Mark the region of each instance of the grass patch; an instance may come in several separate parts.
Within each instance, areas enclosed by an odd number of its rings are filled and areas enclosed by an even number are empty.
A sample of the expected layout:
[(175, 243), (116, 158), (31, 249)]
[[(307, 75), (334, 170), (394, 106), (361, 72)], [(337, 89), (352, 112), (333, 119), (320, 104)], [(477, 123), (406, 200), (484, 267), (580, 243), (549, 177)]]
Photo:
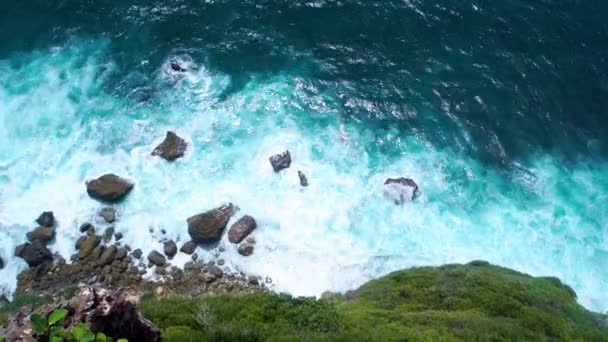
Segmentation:
[(223, 295), (190, 299), (175, 297), (157, 299), (151, 295), (143, 297), (140, 304), (141, 312), (160, 327), (165, 341), (334, 341), (473, 340), (581, 340), (608, 341), (606, 316), (589, 312), (577, 303), (574, 291), (556, 278), (537, 278), (482, 262), (476, 262), (471, 264), (416, 268), (395, 272), (367, 283), (346, 298), (341, 296), (325, 301), (312, 298), (296, 298), (277, 294)]

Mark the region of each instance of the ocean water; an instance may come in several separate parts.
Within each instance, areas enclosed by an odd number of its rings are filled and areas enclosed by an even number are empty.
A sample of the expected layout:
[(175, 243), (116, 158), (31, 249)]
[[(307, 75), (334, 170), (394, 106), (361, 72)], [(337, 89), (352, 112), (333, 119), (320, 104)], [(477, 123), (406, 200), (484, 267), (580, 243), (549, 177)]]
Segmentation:
[[(186, 218), (229, 201), (257, 219), (255, 255), (244, 259), (226, 239), (223, 257), (231, 268), (273, 278), (274, 289), (298, 295), (318, 295), (326, 290), (343, 291), (398, 268), (482, 259), (535, 275), (555, 275), (575, 289), (582, 304), (593, 310), (608, 311), (608, 114), (608, 3), (589, 1), (442, 1), (438, 0), (330, 1), (85, 1), (3, 1), (0, 5), (0, 255), (8, 265), (0, 272), (0, 291), (8, 293), (15, 289), (17, 273), (27, 265), (12, 255), (40, 212), (53, 209), (58, 222), (56, 239), (49, 248), (69, 258), (82, 222), (92, 222), (101, 230), (105, 228), (97, 214), (102, 204), (87, 197), (84, 181), (110, 171), (134, 180), (136, 186), (126, 200), (116, 206), (120, 215), (114, 229), (124, 234), (124, 242), (148, 251), (161, 248), (162, 230), (179, 245), (188, 239)], [(413, 177), (422, 189), (420, 197), (399, 207), (384, 196), (382, 184), (387, 177)], [(149, 154), (169, 130), (174, 130), (190, 143), (186, 156), (171, 164)], [(292, 152), (292, 167), (274, 174), (267, 157), (287, 149)], [(169, 63), (177, 60), (189, 70), (184, 74), (172, 72)], [(305, 171), (311, 186), (301, 189), (296, 171)], [(207, 261), (216, 257), (212, 248), (197, 251)], [(173, 262), (179, 265), (187, 260), (182, 255)]]

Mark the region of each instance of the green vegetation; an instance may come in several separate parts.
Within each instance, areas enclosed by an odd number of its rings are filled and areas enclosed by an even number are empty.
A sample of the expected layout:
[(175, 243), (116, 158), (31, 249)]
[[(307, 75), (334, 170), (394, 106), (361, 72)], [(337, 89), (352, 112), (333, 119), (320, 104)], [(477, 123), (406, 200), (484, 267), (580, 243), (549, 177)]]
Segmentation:
[[(68, 314), (68, 309), (61, 308), (50, 313), (48, 317), (36, 314), (32, 314), (30, 318), (34, 332), (37, 334), (37, 338), (39, 341), (62, 342), (112, 342), (113, 340), (100, 332), (96, 334), (91, 331), (89, 325), (80, 323), (74, 326), (70, 331), (66, 331), (59, 323), (64, 320)], [(128, 342), (124, 339), (120, 339), (116, 342)]]
[(7, 326), (9, 316), (19, 311), (23, 306), (28, 305), (32, 305), (33, 308), (36, 308), (40, 306), (51, 302), (52, 298), (49, 296), (43, 296), (31, 295), (23, 295), (15, 296), (11, 302), (3, 306), (0, 310), (0, 326)]
[(285, 295), (270, 294), (226, 295), (189, 299), (178, 297), (158, 298), (148, 295), (143, 297), (140, 306), (142, 313), (161, 328), (164, 341), (217, 341), (221, 340), (246, 341), (325, 341), (346, 341), (465, 340), (469, 341), (553, 340), (608, 341), (608, 322), (606, 316), (589, 312), (577, 304), (574, 291), (556, 278), (537, 278), (482, 262), (475, 262), (465, 265), (452, 265), (416, 268), (395, 272), (366, 284), (345, 296), (340, 295), (326, 300), (316, 300), (312, 298), (295, 298)]

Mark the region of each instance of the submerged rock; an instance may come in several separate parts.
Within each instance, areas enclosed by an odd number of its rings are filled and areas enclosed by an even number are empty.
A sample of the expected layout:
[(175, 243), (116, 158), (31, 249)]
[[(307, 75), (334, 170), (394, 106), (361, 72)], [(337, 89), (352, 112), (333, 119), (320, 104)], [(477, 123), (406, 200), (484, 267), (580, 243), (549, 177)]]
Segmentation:
[(17, 246), (15, 250), (15, 256), (22, 258), (27, 263), (29, 267), (35, 267), (48, 262), (52, 262), (53, 258), (53, 254), (46, 246), (41, 240), (35, 240), (31, 243), (27, 243)]
[(196, 243), (193, 241), (187, 241), (180, 249), (181, 252), (189, 255), (193, 254), (196, 248)]
[(171, 259), (177, 254), (177, 247), (174, 241), (171, 240), (164, 243), (164, 251), (165, 255)]
[(85, 232), (92, 228), (94, 231), (94, 228), (92, 224), (88, 223), (83, 223), (79, 228), (80, 232), (84, 233)]
[(282, 170), (290, 167), (291, 161), (291, 157), (290, 153), (287, 149), (286, 151), (280, 154), (277, 154), (270, 157), (269, 160), (275, 172), (278, 172)]
[(170, 62), (170, 66), (171, 70), (175, 71), (176, 72), (186, 72), (187, 70), (186, 68), (182, 66), (179, 62), (175, 61), (171, 61), (173, 62)]
[(254, 245), (246, 242), (239, 245), (238, 249), (238, 253), (244, 256), (249, 256), (253, 254), (254, 249)]
[(193, 241), (200, 243), (213, 243), (218, 242), (221, 238), (222, 234), (225, 229), (228, 222), (234, 214), (236, 210), (232, 203), (216, 208), (201, 214), (195, 215), (187, 219), (188, 231)]
[(142, 257), (143, 253), (143, 251), (142, 250), (138, 248), (139, 249), (135, 249), (131, 254), (135, 259), (140, 259)]
[(105, 222), (110, 223), (114, 222), (116, 217), (116, 210), (112, 207), (105, 207), (100, 210), (100, 215), (104, 220)]
[(244, 240), (249, 234), (255, 230), (257, 226), (256, 222), (253, 217), (249, 216), (250, 215), (245, 215), (232, 225), (228, 233), (228, 237), (230, 242), (237, 244)]
[(309, 185), (308, 180), (306, 176), (303, 172), (299, 171), (298, 170), (298, 175), (300, 183), (301, 186), (306, 187)]
[(171, 131), (168, 131), (166, 134), (165, 140), (154, 149), (151, 154), (154, 156), (159, 156), (164, 159), (168, 161), (173, 161), (183, 156), (187, 148), (187, 144), (185, 140), (181, 138)]
[(45, 211), (38, 217), (36, 221), (40, 226), (45, 227), (53, 227), (54, 223), (54, 215), (52, 211)]
[(149, 262), (156, 266), (164, 266), (166, 263), (166, 259), (163, 255), (156, 251), (153, 251), (149, 253), (148, 258)]
[(397, 204), (403, 204), (407, 198), (413, 200), (420, 195), (418, 186), (415, 181), (409, 178), (400, 177), (402, 178), (389, 178), (385, 180), (384, 185), (384, 191), (385, 195), (389, 197)]
[(41, 226), (32, 231), (27, 233), (26, 235), (28, 240), (31, 242), (35, 240), (39, 240), (45, 242), (52, 240), (55, 234), (55, 232), (54, 228), (50, 227)]
[(105, 174), (98, 178), (86, 182), (87, 192), (91, 197), (101, 201), (112, 202), (117, 202), (123, 199), (132, 189), (134, 185), (132, 182), (114, 174)]

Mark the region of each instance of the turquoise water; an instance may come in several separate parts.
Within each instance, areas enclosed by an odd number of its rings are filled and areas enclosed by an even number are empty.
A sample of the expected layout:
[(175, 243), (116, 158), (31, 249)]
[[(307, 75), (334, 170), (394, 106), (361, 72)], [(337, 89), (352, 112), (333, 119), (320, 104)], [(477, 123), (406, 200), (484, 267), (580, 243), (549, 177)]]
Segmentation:
[[(0, 273), (0, 287), (8, 293), (15, 287), (15, 276), (26, 264), (11, 255), (42, 210), (53, 210), (59, 222), (57, 238), (51, 249), (69, 258), (81, 223), (91, 220), (104, 229), (96, 214), (102, 205), (87, 197), (83, 181), (109, 171), (132, 178), (137, 184), (125, 202), (118, 205), (119, 219), (116, 226), (128, 244), (149, 250), (161, 248), (159, 232), (163, 228), (172, 239), (187, 240), (186, 217), (231, 200), (258, 221), (256, 254), (243, 259), (228, 242), (225, 258), (231, 267), (273, 278), (276, 290), (315, 296), (326, 290), (346, 290), (374, 277), (398, 268), (482, 259), (537, 275), (556, 275), (575, 289), (582, 304), (594, 310), (608, 310), (608, 139), (608, 62), (604, 54), (608, 46), (607, 5), (565, 1), (558, 6), (547, 1), (463, 2), (413, 1), (287, 1), (176, 1), (170, 6), (145, 1), (79, 1), (11, 3), (0, 4), (0, 256), (9, 264)], [(421, 197), (398, 207), (382, 195), (385, 177), (411, 176), (421, 187)], [(188, 140), (190, 148), (184, 158), (170, 164), (149, 155), (170, 128)], [(268, 162), (269, 155), (289, 149), (294, 160), (290, 169), (275, 175)], [(177, 59), (189, 70), (183, 75), (172, 72), (168, 64)], [(297, 169), (306, 172), (311, 185), (303, 190), (298, 184)], [(206, 260), (214, 258), (214, 251), (198, 251)]]

